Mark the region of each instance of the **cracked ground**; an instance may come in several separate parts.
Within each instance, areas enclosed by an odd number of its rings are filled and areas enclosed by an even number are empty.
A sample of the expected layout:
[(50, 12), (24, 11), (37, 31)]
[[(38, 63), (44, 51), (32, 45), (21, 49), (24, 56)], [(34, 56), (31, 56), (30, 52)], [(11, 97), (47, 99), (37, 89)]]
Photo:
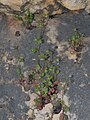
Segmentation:
[[(69, 82), (69, 88), (66, 93), (69, 99), (70, 107), (70, 116), (69, 120), (90, 120), (90, 15), (88, 15), (84, 12), (76, 13), (70, 13), (56, 16), (52, 19), (49, 19), (45, 32), (44, 28), (35, 28), (32, 30), (27, 30), (24, 28), (16, 21), (11, 17), (7, 17), (1, 13), (0, 18), (0, 120), (29, 120), (28, 117), (27, 113), (29, 110), (29, 106), (26, 105), (26, 101), (29, 101), (29, 97), (27, 93), (23, 91), (21, 86), (19, 84), (19, 76), (17, 73), (19, 67), (21, 68), (23, 72), (29, 70), (30, 66), (31, 66), (35, 63), (31, 60), (33, 59), (31, 52), (31, 48), (34, 46), (32, 41), (36, 36), (41, 35), (42, 35), (44, 31), (44, 35), (45, 42), (43, 46), (42, 45), (42, 50), (46, 48), (47, 47), (53, 48), (58, 45), (58, 49), (56, 49), (56, 54), (60, 55), (61, 57), (60, 69), (61, 71), (57, 78), (61, 80), (62, 81)], [(66, 53), (67, 49), (64, 49), (68, 47), (68, 39), (69, 37), (72, 33), (75, 28), (76, 28), (82, 33), (85, 35), (84, 39), (84, 43), (85, 45), (82, 51), (81, 56), (79, 63), (75, 63), (74, 58), (70, 58), (70, 56)], [(16, 31), (20, 31), (20, 35), (15, 35)], [(23, 61), (20, 61), (20, 58), (23, 58)], [(36, 58), (36, 56), (33, 57)]]

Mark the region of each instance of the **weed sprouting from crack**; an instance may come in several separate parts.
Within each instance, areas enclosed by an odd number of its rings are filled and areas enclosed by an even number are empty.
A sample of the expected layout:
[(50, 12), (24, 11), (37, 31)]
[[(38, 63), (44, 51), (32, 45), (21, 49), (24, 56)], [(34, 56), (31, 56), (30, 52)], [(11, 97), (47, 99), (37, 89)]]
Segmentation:
[[(57, 94), (61, 92), (61, 95), (62, 93), (64, 94), (65, 89), (66, 91), (66, 84), (63, 83), (58, 80), (58, 77), (57, 77), (60, 72), (60, 59), (61, 61), (60, 57), (56, 56), (55, 55), (54, 50), (46, 49), (45, 48), (42, 52), (41, 49), (41, 47), (44, 42), (43, 38), (44, 37), (38, 36), (33, 40), (36, 47), (37, 44), (37, 47), (31, 49), (32, 54), (37, 54), (37, 63), (34, 64), (29, 71), (28, 78), (28, 80), (26, 80), (23, 78), (20, 79), (20, 84), (26, 89), (25, 87), (30, 86), (29, 87), (28, 91), (29, 90), (30, 90), (34, 93), (37, 94), (38, 97), (35, 99), (34, 100), (36, 107), (36, 109), (41, 110), (45, 107), (45, 105), (49, 103), (54, 103), (51, 101), (55, 101), (53, 100), (57, 99)], [(58, 113), (59, 112), (60, 112), (63, 108), (65, 112), (66, 107), (65, 104), (62, 99), (63, 99), (63, 95), (62, 95), (61, 100), (60, 100), (58, 105), (60, 106), (59, 108), (55, 107), (53, 109), (53, 114), (57, 114), (56, 112), (57, 110), (55, 109), (59, 109)], [(40, 63), (43, 62), (43, 65)], [(27, 86), (26, 85), (27, 83)]]

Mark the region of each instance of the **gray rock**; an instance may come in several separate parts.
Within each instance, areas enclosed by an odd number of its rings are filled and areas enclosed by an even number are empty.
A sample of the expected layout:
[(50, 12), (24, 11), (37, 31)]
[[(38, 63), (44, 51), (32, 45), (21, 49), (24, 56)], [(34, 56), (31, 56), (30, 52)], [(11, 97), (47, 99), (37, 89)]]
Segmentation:
[(90, 12), (90, 0), (62, 0), (60, 1), (63, 6), (71, 10), (76, 10), (85, 9), (89, 14)]

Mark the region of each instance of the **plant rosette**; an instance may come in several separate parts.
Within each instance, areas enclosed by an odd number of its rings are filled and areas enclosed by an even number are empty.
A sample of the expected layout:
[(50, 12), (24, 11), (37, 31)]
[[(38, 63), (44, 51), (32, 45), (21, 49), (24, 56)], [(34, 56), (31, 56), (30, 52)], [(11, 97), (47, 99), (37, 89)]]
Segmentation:
[(71, 48), (73, 48), (76, 52), (77, 50), (77, 49), (83, 45), (83, 37), (85, 36), (76, 29), (74, 29), (74, 33), (73, 34), (69, 39), (69, 43)]

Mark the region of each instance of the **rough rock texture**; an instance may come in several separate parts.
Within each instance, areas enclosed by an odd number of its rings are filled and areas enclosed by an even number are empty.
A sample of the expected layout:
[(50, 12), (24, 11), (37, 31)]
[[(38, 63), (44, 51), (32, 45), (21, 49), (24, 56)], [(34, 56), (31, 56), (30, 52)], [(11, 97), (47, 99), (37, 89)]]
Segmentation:
[(90, 0), (87, 1), (87, 6), (85, 10), (89, 13), (90, 13)]
[(45, 10), (46, 13), (48, 11), (49, 14), (58, 14), (62, 13), (62, 8), (64, 11), (64, 7), (62, 7), (62, 5), (58, 2), (56, 0), (56, 2), (52, 0), (32, 0), (34, 1), (30, 0), (32, 1), (28, 0), (14, 0), (16, 1), (8, 0), (0, 0), (0, 11), (5, 13), (8, 14), (8, 13), (11, 14), (16, 14), (14, 13), (19, 14), (23, 13), (26, 9), (28, 9), (33, 13), (34, 13), (39, 10)]
[[(90, 16), (84, 13), (80, 14), (78, 14), (76, 13), (71, 15), (71, 13), (70, 13), (66, 15), (60, 15), (59, 18), (53, 19), (48, 23), (47, 31), (46, 35), (48, 36), (48, 41), (49, 45), (50, 43), (54, 45), (54, 46), (58, 46), (57, 53), (63, 56), (60, 68), (61, 68), (61, 71), (59, 77), (62, 81), (65, 81), (65, 79), (70, 80), (71, 80), (71, 83), (70, 88), (68, 92), (68, 94), (70, 97), (70, 112), (71, 112), (69, 120), (89, 120), (90, 118), (90, 97), (88, 93), (88, 91), (90, 88), (90, 66), (89, 62), (90, 56), (90, 37), (89, 28), (88, 26), (90, 26)], [(68, 57), (65, 57), (63, 53), (65, 53), (66, 52), (62, 49), (69, 46), (66, 46), (66, 42), (71, 34), (73, 34), (73, 32), (74, 28), (78, 28), (81, 33), (85, 34), (85, 40), (84, 38), (85, 44), (85, 46), (82, 52), (80, 63), (74, 63), (73, 60), (70, 60), (70, 56), (68, 54)], [(65, 49), (66, 51), (68, 50), (66, 49)], [(74, 58), (75, 57), (71, 58), (74, 59)], [(61, 45), (62, 43), (62, 47)], [(87, 24), (88, 22), (88, 25)]]
[(26, 9), (30, 9), (33, 13), (34, 12), (39, 9), (43, 7), (40, 6), (42, 5), (41, 2), (43, 0), (36, 0), (38, 1), (34, 0), (33, 1), (27, 0), (14, 0), (16, 1), (8, 0), (0, 0), (0, 11), (5, 13), (8, 14), (6, 13), (12, 14), (19, 13), (23, 13)]
[(90, 0), (61, 0), (62, 5), (71, 10), (75, 10), (84, 9), (85, 8), (87, 12), (90, 12)]
[(19, 13), (19, 14), (24, 12), (26, 9), (30, 9), (30, 11), (34, 13), (35, 12), (38, 10), (44, 10), (44, 9), (48, 11), (50, 15), (51, 14), (60, 14), (65, 12), (69, 9), (70, 10), (75, 10), (84, 9), (88, 12), (90, 12), (90, 0), (14, 0), (16, 1), (8, 0), (0, 0), (0, 11), (5, 13), (8, 14), (6, 13), (12, 14)]
[(14, 0), (16, 1), (12, 0), (14, 1), (10, 0), (0, 0), (1, 3), (5, 5), (7, 5), (14, 9), (19, 10), (21, 5), (23, 4), (23, 1), (21, 0)]
[[(71, 112), (69, 120), (90, 120), (90, 26), (90, 16), (85, 13), (80, 13), (80, 14), (77, 12), (73, 13), (63, 14), (54, 18), (49, 20), (47, 25), (45, 34), (44, 38), (45, 42), (42, 47), (42, 51), (46, 48), (50, 48), (49, 49), (57, 47), (55, 51), (56, 54), (61, 56), (60, 69), (61, 71), (59, 76), (58, 74), (58, 78), (63, 81), (69, 82), (70, 79), (70, 82), (69, 89), (67, 94), (70, 101), (70, 112)], [(0, 13), (0, 120), (29, 120), (31, 119), (27, 117), (33, 117), (33, 111), (29, 108), (31, 107), (30, 102), (31, 100), (32, 102), (33, 97), (29, 96), (28, 95), (24, 90), (22, 90), (20, 85), (19, 84), (19, 77), (20, 77), (17, 73), (19, 66), (24, 74), (26, 74), (26, 71), (30, 70), (31, 66), (36, 63), (31, 59), (36, 58), (36, 56), (32, 56), (31, 50), (34, 46), (33, 41), (38, 35), (42, 35), (43, 29), (40, 29), (36, 28), (32, 30), (27, 30), (22, 27), (14, 20), (9, 17), (8, 18), (4, 15)], [(85, 34), (85, 46), (82, 52), (81, 59), (79, 63), (74, 63), (73, 59), (70, 59), (70, 56), (66, 53), (68, 45), (67, 46), (68, 40), (72, 33), (73, 35), (73, 30), (78, 27), (79, 32)], [(15, 36), (16, 31), (20, 31), (20, 36)], [(20, 61), (20, 57), (24, 57), (23, 65)], [(45, 119), (38, 119), (39, 114), (35, 117), (39, 120), (47, 120)], [(54, 114), (53, 118), (54, 120), (58, 120)], [(66, 100), (65, 104), (68, 101)], [(65, 96), (64, 99), (66, 99)], [(36, 113), (38, 112), (37, 110)]]
[(86, 1), (84, 0), (62, 0), (62, 3), (63, 5), (71, 10), (77, 10), (85, 8), (87, 0)]

